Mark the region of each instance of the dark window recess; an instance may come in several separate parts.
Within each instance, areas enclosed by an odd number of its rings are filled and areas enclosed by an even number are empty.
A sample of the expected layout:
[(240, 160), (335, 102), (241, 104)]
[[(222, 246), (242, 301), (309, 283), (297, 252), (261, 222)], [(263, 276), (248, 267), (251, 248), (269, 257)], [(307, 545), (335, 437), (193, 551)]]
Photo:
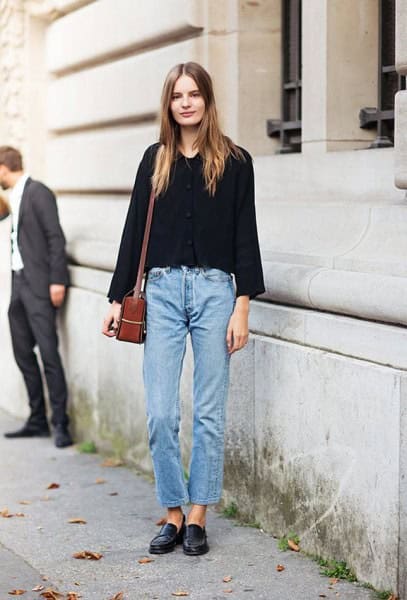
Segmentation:
[(279, 153), (301, 152), (301, 0), (282, 0), (282, 62), (281, 119), (267, 119), (267, 136), (280, 138), (281, 146)]
[(392, 147), (394, 143), (394, 97), (397, 91), (406, 88), (406, 78), (397, 74), (395, 67), (395, 0), (379, 0), (379, 45), (378, 68), (378, 104), (376, 108), (368, 107), (362, 108), (359, 115), (360, 127), (367, 129), (377, 127), (377, 136), (370, 148)]

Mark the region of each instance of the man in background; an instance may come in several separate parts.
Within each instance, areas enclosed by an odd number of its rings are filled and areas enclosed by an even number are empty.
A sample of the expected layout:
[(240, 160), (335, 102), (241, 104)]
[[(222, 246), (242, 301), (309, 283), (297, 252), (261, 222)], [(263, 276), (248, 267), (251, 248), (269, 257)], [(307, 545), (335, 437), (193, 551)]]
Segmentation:
[(59, 221), (55, 196), (45, 185), (32, 179), (24, 172), (21, 153), (12, 146), (0, 146), (0, 184), (3, 189), (11, 189), (10, 202), (12, 217), (11, 250), (12, 288), (10, 305), (8, 313), (14, 356), (24, 378), (29, 398), (30, 416), (22, 428), (4, 435), (8, 438), (31, 437), (45, 437), (51, 435), (47, 420), (43, 386), (40, 369), (34, 349), (38, 345), (44, 369), (52, 412), (52, 424), (54, 429), (55, 445), (60, 448), (72, 445), (72, 440), (68, 430), (67, 401), (67, 388), (62, 364), (58, 349), (58, 340), (56, 328), (56, 311), (63, 303), (69, 279), (65, 249), (65, 239)]

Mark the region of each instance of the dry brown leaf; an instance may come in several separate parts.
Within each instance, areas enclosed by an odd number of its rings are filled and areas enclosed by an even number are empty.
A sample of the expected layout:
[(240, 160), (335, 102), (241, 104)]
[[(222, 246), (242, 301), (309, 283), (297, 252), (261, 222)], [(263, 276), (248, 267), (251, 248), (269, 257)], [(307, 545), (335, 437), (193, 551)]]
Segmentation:
[(397, 595), (391, 594), (388, 599), (389, 600), (398, 600), (398, 597), (396, 596)]
[(86, 524), (87, 522), (87, 521), (81, 518), (72, 518), (67, 522), (71, 523), (82, 524)]
[(319, 594), (319, 597), (321, 598), (325, 598), (328, 597), (324, 594)]
[(55, 590), (51, 588), (48, 588), (39, 594), (41, 596), (47, 600), (58, 600), (63, 599), (63, 595), (56, 590)]
[(9, 595), (17, 596), (22, 595), (26, 593), (26, 590), (18, 589), (14, 589), (8, 592)]
[(32, 587), (32, 591), (40, 591), (44, 590), (45, 586), (41, 585), (38, 585), (33, 588)]
[(117, 496), (120, 494), (117, 492), (112, 492), (108, 494), (111, 496)]
[(4, 508), (4, 509), (0, 511), (0, 516), (4, 518), (10, 518), (14, 516), (12, 513), (9, 513), (8, 508)]
[(23, 513), (15, 513), (15, 515), (13, 516), (20, 517), (25, 517), (25, 514)]
[(283, 571), (284, 569), (285, 571), (285, 567), (283, 565), (279, 564), (276, 566), (276, 570), (279, 572)]
[(101, 463), (102, 468), (103, 467), (118, 467), (123, 465), (124, 463), (121, 459), (107, 458)]
[(95, 481), (96, 484), (102, 484), (106, 483), (107, 480), (102, 478), (97, 478)]
[(68, 592), (67, 595), (66, 600), (80, 600), (78, 599), (82, 597), (75, 592)]
[(330, 578), (330, 584), (333, 585), (337, 584), (339, 581), (339, 579), (337, 578)]
[(149, 557), (144, 557), (138, 560), (139, 565), (140, 564), (146, 564), (154, 561), (155, 560)]
[(23, 500), (18, 502), (20, 503), (19, 504), (23, 505), (27, 505), (31, 504), (31, 501)]
[(156, 525), (159, 526), (165, 525), (167, 522), (167, 518), (165, 517), (161, 517), (160, 519), (156, 521)]
[(232, 581), (232, 577), (230, 576), (226, 576), (224, 577), (223, 578), (223, 582), (226, 582), (224, 583)]
[(60, 487), (60, 484), (53, 482), (54, 483), (50, 483), (47, 487), (47, 489), (56, 489)]
[(85, 551), (78, 552), (73, 554), (73, 557), (77, 559), (98, 560), (100, 560), (103, 556), (103, 554), (85, 550)]
[(42, 576), (42, 580), (44, 581), (48, 581), (49, 577), (47, 576)]
[(287, 542), (290, 549), (296, 552), (299, 552), (300, 548), (299, 547), (293, 540), (289, 539), (288, 538)]
[(119, 592), (112, 597), (108, 600), (123, 600), (124, 596), (124, 594), (123, 592)]
[(183, 597), (189, 596), (189, 592), (181, 590), (176, 590), (178, 591), (172, 592), (172, 596)]

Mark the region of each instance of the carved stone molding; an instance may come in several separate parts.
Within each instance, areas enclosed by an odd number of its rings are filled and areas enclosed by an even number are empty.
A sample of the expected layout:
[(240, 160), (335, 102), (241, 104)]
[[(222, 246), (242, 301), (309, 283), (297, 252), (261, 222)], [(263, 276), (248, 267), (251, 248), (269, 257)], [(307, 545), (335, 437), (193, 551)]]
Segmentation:
[(26, 29), (24, 4), (24, 0), (0, 0), (0, 102), (2, 117), (2, 134), (4, 138), (1, 142), (15, 145), (20, 148), (24, 147), (26, 136), (25, 94), (24, 85), (24, 58)]

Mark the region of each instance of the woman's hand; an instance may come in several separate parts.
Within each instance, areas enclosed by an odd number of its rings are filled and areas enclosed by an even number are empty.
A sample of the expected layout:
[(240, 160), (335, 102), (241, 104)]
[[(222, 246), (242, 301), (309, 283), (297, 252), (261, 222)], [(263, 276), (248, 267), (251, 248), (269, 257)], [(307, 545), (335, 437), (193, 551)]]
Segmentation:
[(235, 308), (231, 316), (228, 326), (226, 339), (229, 355), (241, 349), (247, 344), (249, 333), (248, 323), (249, 307), (249, 296), (239, 296), (236, 301)]
[(103, 326), (102, 333), (109, 337), (115, 337), (118, 326), (118, 322), (120, 315), (121, 307), (121, 303), (114, 301), (113, 302), (103, 322)]

